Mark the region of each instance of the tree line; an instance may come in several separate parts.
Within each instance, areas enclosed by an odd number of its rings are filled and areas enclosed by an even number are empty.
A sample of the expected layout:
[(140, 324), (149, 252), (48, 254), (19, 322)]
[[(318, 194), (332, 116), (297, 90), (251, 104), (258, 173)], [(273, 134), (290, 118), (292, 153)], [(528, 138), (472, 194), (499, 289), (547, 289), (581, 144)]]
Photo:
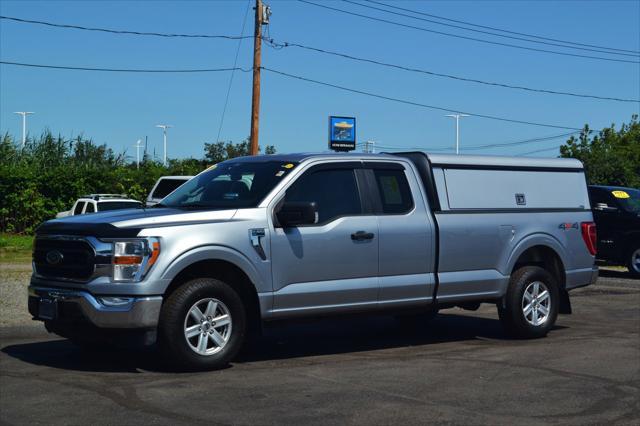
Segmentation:
[[(113, 193), (124, 194), (143, 202), (159, 177), (169, 175), (195, 175), (213, 164), (232, 158), (249, 154), (249, 140), (235, 143), (229, 141), (204, 144), (204, 158), (169, 159), (167, 167), (144, 154), (138, 169), (136, 162), (131, 162), (124, 153), (116, 153), (105, 144), (99, 145), (81, 135), (71, 141), (47, 131), (36, 138), (29, 138), (24, 147), (20, 147), (15, 137), (6, 133), (0, 141), (0, 232), (31, 233), (42, 222), (55, 217), (56, 213), (70, 209), (77, 198), (90, 193)], [(267, 146), (264, 153), (275, 154), (274, 146)]]
[[(213, 164), (232, 158), (249, 154), (249, 140), (238, 143), (228, 142), (205, 143), (203, 158), (170, 159), (167, 167), (145, 154), (139, 168), (122, 153), (116, 153), (105, 144), (99, 145), (82, 136), (69, 140), (48, 131), (37, 138), (28, 139), (24, 147), (20, 147), (13, 136), (5, 134), (0, 141), (0, 232), (32, 233), (39, 224), (54, 217), (58, 212), (69, 209), (78, 197), (91, 193), (122, 193), (143, 202), (159, 177), (169, 175), (195, 175)], [(594, 133), (587, 125), (577, 137), (571, 137), (560, 149), (560, 156), (566, 158), (577, 158), (584, 163), (589, 184), (615, 185), (640, 188), (640, 124), (635, 114), (629, 122), (616, 129), (614, 125)], [(267, 146), (264, 154), (273, 154), (277, 150), (272, 146)]]

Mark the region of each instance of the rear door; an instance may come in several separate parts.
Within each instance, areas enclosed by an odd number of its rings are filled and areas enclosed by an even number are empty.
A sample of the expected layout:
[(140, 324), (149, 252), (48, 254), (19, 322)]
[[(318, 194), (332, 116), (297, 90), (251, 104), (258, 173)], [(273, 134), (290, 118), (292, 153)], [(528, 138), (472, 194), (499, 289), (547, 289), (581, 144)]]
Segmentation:
[(379, 270), (380, 284), (379, 303), (382, 307), (392, 305), (415, 305), (431, 303), (435, 284), (434, 270), (435, 266), (435, 236), (434, 225), (419, 183), (412, 170), (405, 167), (405, 163), (365, 162), (364, 166), (378, 219), (379, 237)]
[(285, 201), (312, 201), (318, 205), (318, 219), (316, 224), (287, 228), (273, 228), (271, 242), (271, 249), (274, 295), (274, 315), (279, 316), (328, 311), (341, 311), (376, 307), (378, 295), (378, 230), (377, 219), (368, 206), (363, 194), (360, 162), (325, 163), (306, 170), (286, 191)]

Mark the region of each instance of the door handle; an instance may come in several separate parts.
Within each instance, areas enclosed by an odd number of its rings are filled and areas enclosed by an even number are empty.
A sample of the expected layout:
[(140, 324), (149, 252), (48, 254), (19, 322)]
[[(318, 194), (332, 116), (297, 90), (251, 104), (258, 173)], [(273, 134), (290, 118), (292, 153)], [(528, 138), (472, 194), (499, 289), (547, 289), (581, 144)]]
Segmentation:
[(357, 241), (370, 240), (374, 238), (374, 233), (371, 233), (363, 231), (357, 231), (356, 233), (352, 233), (351, 235), (351, 239), (355, 241)]

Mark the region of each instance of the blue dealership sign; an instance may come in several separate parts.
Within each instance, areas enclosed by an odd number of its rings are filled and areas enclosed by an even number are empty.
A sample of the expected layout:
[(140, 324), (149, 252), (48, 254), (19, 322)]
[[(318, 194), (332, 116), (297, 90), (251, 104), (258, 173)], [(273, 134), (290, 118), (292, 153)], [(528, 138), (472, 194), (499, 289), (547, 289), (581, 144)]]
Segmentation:
[(353, 117), (347, 117), (329, 116), (329, 148), (338, 151), (346, 151), (355, 150), (356, 146), (356, 119)]

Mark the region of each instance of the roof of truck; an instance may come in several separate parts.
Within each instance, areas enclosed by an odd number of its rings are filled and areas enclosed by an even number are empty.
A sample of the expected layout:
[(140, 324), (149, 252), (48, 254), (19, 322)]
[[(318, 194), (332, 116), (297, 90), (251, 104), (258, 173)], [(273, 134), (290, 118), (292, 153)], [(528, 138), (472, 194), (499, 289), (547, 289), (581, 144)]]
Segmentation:
[[(583, 169), (582, 163), (577, 159), (520, 157), (498, 156), (465, 155), (433, 154), (417, 151), (413, 152), (427, 156), (431, 164), (436, 165), (467, 166), (506, 167), (551, 168)], [(338, 158), (350, 158), (354, 160), (379, 159), (383, 158), (396, 159), (396, 154), (402, 153), (380, 153), (376, 154), (360, 153), (351, 152), (347, 153), (324, 152), (322, 153), (300, 153), (264, 155), (249, 157), (241, 157), (241, 161), (266, 161), (264, 160), (287, 162), (300, 162), (311, 159), (320, 158), (325, 158), (329, 159)]]

